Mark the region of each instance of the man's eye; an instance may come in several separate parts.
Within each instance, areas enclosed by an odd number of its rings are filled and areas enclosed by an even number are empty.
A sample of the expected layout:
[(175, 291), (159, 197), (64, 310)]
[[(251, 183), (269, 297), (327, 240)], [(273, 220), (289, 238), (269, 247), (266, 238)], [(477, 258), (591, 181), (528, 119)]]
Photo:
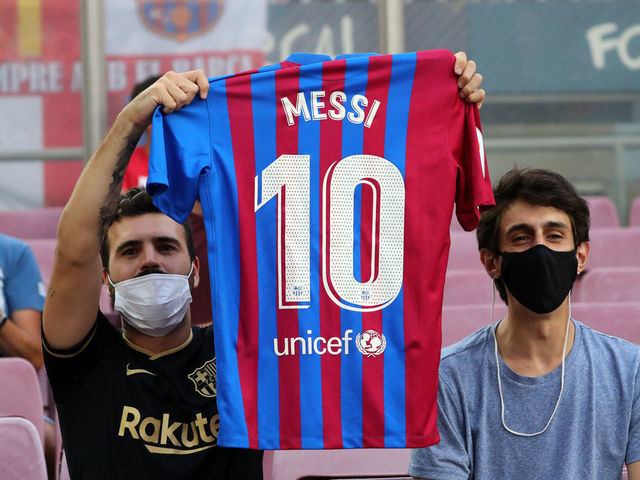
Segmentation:
[(161, 251), (170, 251), (175, 250), (175, 248), (174, 246), (170, 244), (165, 244), (167, 245), (161, 245), (157, 248)]
[(127, 256), (135, 254), (135, 249), (131, 248), (130, 249), (126, 249), (122, 251), (122, 255)]

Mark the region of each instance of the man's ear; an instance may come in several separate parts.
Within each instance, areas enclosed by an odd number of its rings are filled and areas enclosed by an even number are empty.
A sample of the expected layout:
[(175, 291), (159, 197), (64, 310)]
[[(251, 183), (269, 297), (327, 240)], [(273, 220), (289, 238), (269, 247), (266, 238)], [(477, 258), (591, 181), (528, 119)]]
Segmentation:
[(102, 273), (103, 278), (103, 282), (107, 288), (109, 295), (113, 300), (115, 296), (115, 292), (113, 287), (109, 281), (108, 277), (108, 273), (106, 269), (103, 268)]
[(199, 264), (199, 258), (196, 256), (193, 261), (192, 284), (194, 288), (198, 286), (200, 281), (199, 270), (200, 265)]
[(589, 256), (590, 248), (590, 242), (586, 241), (581, 243), (576, 249), (576, 254), (578, 261), (578, 273), (581, 273), (584, 269)]
[(491, 250), (483, 247), (480, 251), (480, 259), (486, 271), (493, 280), (500, 278), (501, 274), (501, 257)]

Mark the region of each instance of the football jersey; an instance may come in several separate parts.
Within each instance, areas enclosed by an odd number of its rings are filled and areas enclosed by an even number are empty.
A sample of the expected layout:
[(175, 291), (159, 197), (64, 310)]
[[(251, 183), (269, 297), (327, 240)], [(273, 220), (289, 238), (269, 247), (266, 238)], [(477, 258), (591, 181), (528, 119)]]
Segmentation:
[(268, 449), (392, 447), (424, 447), (438, 442), (436, 396), (441, 340), (441, 306), (450, 239), (449, 229), (455, 201), (457, 217), (466, 230), (476, 228), (480, 209), (493, 203), (477, 108), (460, 100), (452, 53), (443, 50), (401, 54), (356, 56), (321, 62), (316, 55), (296, 55), (277, 67), (211, 80), (208, 97), (165, 117), (158, 110), (154, 116), (148, 188), (160, 210), (182, 223), (199, 196), (207, 228), (218, 377), (218, 406), (221, 418), (219, 445)]

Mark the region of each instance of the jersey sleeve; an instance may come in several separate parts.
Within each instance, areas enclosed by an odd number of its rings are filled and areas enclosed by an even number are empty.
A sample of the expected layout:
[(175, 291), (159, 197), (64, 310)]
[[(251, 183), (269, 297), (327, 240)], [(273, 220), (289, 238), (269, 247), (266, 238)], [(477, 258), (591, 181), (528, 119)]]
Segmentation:
[(8, 315), (15, 311), (25, 309), (32, 309), (42, 312), (44, 305), (44, 286), (42, 282), (40, 271), (31, 248), (26, 244), (21, 243), (16, 247), (10, 271), (5, 272), (4, 285), (4, 293)]
[(459, 222), (465, 230), (470, 231), (477, 227), (481, 212), (495, 204), (486, 158), (479, 113), (476, 105), (464, 104), (463, 122), (458, 119), (454, 119), (450, 140), (454, 146), (454, 157), (457, 167), (456, 202), (456, 215)]
[(166, 115), (158, 108), (153, 117), (147, 189), (152, 196), (154, 204), (163, 212), (178, 222), (183, 223), (191, 211), (198, 196), (198, 183), (201, 175), (206, 175), (211, 167), (210, 142), (210, 126), (207, 100), (196, 97), (191, 104), (176, 112)]
[(440, 438), (440, 442), (432, 446), (418, 449), (412, 450), (409, 468), (409, 474), (417, 478), (427, 478), (455, 480), (468, 480), (471, 474), (470, 457), (467, 449), (465, 420), (463, 411), (457, 400), (457, 396), (452, 389), (448, 387), (441, 376), (438, 391), (438, 416), (437, 425)]

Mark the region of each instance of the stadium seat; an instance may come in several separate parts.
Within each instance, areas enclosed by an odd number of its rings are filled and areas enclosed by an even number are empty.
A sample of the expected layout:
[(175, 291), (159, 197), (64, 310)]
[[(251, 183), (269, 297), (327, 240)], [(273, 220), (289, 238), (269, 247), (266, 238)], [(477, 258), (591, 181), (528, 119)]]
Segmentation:
[(352, 479), (362, 476), (371, 479), (406, 478), (407, 474), (410, 453), (410, 449), (346, 449), (344, 450), (285, 450), (265, 451), (264, 456), (264, 480), (296, 480), (309, 477), (316, 477), (338, 479), (344, 477)]
[(640, 227), (619, 227), (617, 228), (600, 228), (592, 229), (590, 233), (591, 244), (590, 251), (590, 257), (587, 263), (587, 268), (614, 267), (640, 267)]
[(636, 197), (633, 201), (630, 207), (629, 216), (629, 227), (640, 227), (640, 197)]
[(616, 206), (611, 198), (604, 196), (585, 196), (584, 199), (588, 202), (591, 219), (591, 228), (614, 227), (620, 227), (620, 222)]
[(481, 263), (475, 232), (470, 232), (458, 231), (450, 233), (451, 243), (448, 262), (447, 271), (462, 270), (475, 270), (481, 272), (485, 272)]
[[(599, 303), (581, 302), (572, 302), (572, 316), (577, 320), (601, 332), (621, 338), (634, 343), (640, 344), (640, 302), (603, 302)], [(506, 313), (506, 305), (496, 299), (496, 304), (492, 322), (490, 322), (490, 305), (469, 305), (447, 306), (443, 307), (442, 320), (442, 331), (443, 335), (442, 346), (447, 346), (458, 341), (482, 327), (500, 320)]]
[(444, 306), (442, 312), (442, 347), (448, 346), (464, 338), (479, 329), (485, 326), (498, 321), (506, 314), (506, 306), (499, 298), (496, 293), (496, 301), (494, 311), (493, 320), (490, 319), (490, 302), (480, 304), (458, 305)]
[(0, 461), (0, 479), (5, 480), (47, 480), (47, 473), (43, 447), (38, 436), (36, 429), (32, 423), (20, 417), (6, 417), (0, 419), (0, 452), (2, 452), (2, 461)]
[(450, 226), (450, 231), (453, 232), (464, 232), (463, 228), (460, 224), (456, 216), (455, 209), (454, 207), (452, 218)]
[(0, 362), (0, 385), (4, 386), (0, 390), (0, 417), (8, 417), (17, 416), (25, 418), (33, 424), (40, 438), (42, 444), (44, 444), (44, 432), (43, 405), (40, 384), (36, 371), (31, 363), (21, 357), (1, 357)]
[(475, 304), (490, 303), (491, 297), (492, 280), (485, 271), (471, 270), (450, 270), (446, 272), (443, 300), (443, 305), (454, 305)]
[(640, 285), (640, 267), (604, 267), (600, 268), (587, 269), (578, 281), (575, 282), (573, 290), (573, 300), (576, 302), (630, 302), (639, 301), (638, 292)]
[(63, 207), (44, 207), (33, 209), (0, 211), (0, 233), (24, 239), (39, 238), (56, 238), (57, 234), (57, 228)]
[(595, 303), (587, 302), (573, 303), (572, 312), (573, 317), (598, 331), (624, 339), (633, 343), (640, 344), (640, 323), (638, 320), (640, 317), (640, 302), (605, 302)]
[(62, 455), (59, 468), (58, 477), (59, 480), (70, 480), (70, 475), (66, 458), (66, 452), (62, 450)]
[(118, 312), (114, 311), (111, 299), (106, 286), (103, 284), (101, 288), (99, 303), (99, 307), (102, 312), (112, 324), (117, 328), (121, 328), (121, 321), (120, 316)]
[(54, 258), (57, 239), (53, 238), (40, 238), (36, 239), (27, 239), (26, 242), (31, 248), (33, 252), (41, 274), (45, 286), (48, 286), (52, 270)]

